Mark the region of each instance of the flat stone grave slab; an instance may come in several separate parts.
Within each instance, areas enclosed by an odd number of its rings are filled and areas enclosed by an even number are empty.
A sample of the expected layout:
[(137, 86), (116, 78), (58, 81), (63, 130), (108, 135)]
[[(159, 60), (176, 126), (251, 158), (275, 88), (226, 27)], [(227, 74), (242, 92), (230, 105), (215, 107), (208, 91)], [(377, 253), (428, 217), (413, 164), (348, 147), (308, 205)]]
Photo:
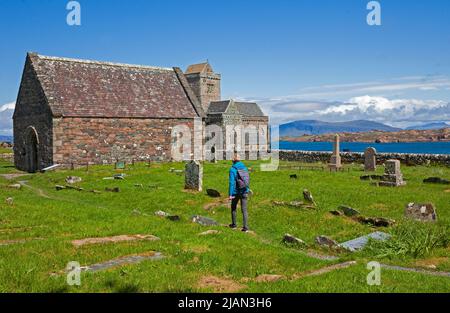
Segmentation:
[(18, 244), (23, 244), (31, 241), (40, 240), (44, 240), (41, 238), (32, 238), (28, 239), (24, 239), (6, 240), (0, 241), (0, 246), (6, 246)]
[(192, 222), (199, 224), (203, 226), (216, 226), (220, 224), (216, 221), (210, 218), (205, 217), (197, 215), (196, 215), (191, 218)]
[(423, 274), (434, 276), (437, 276), (450, 277), (450, 272), (441, 272), (425, 270), (424, 269), (410, 268), (400, 266), (392, 265), (381, 264), (381, 267), (384, 268), (391, 270), (403, 271), (420, 273)]
[(77, 240), (73, 240), (72, 243), (74, 246), (79, 247), (84, 245), (95, 244), (114, 243), (119, 242), (130, 241), (143, 240), (147, 240), (151, 241), (160, 240), (158, 237), (151, 235), (141, 235), (137, 234), (139, 235), (122, 235), (110, 237), (88, 238)]
[(199, 235), (203, 236), (210, 235), (215, 235), (220, 233), (220, 231), (216, 230), (208, 230), (206, 231), (199, 234)]
[(376, 227), (388, 227), (393, 225), (394, 223), (395, 225), (395, 220), (381, 217), (372, 217), (358, 216), (353, 219), (363, 224), (369, 224)]
[(159, 252), (151, 252), (144, 254), (138, 255), (134, 255), (122, 257), (104, 262), (86, 266), (81, 267), (81, 271), (90, 272), (95, 272), (125, 265), (130, 264), (136, 264), (146, 260), (159, 260), (165, 257)]
[(388, 239), (391, 237), (389, 234), (382, 232), (375, 232), (368, 235), (359, 237), (355, 239), (345, 242), (340, 244), (340, 246), (348, 250), (353, 252), (361, 249), (365, 247), (367, 244), (370, 238), (377, 240), (383, 241)]
[(295, 280), (310, 276), (316, 276), (328, 273), (329, 272), (336, 270), (348, 268), (348, 267), (356, 265), (358, 263), (355, 261), (346, 261), (346, 262), (330, 265), (316, 270), (312, 270), (301, 273), (297, 273), (292, 276), (290, 280)]
[(439, 177), (430, 177), (423, 180), (423, 183), (427, 183), (442, 184), (450, 184), (450, 181)]

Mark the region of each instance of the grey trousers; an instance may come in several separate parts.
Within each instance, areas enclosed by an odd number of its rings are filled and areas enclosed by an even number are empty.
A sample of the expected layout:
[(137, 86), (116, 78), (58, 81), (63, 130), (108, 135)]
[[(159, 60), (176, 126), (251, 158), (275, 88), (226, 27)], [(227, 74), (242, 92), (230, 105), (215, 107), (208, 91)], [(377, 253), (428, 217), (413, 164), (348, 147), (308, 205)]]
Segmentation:
[(232, 223), (234, 225), (238, 225), (236, 224), (237, 206), (240, 199), (241, 202), (241, 206), (243, 217), (243, 227), (248, 229), (248, 215), (247, 206), (248, 196), (249, 195), (246, 194), (242, 195), (237, 195), (234, 199), (233, 198), (231, 203)]

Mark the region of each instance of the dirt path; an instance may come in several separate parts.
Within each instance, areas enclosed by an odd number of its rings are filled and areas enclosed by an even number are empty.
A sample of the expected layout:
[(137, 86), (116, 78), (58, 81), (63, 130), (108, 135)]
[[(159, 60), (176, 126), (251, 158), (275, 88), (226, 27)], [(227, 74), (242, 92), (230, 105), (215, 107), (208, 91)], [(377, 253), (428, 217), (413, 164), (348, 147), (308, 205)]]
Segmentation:
[(30, 175), (32, 174), (24, 173), (14, 173), (10, 174), (0, 174), (0, 177), (2, 177), (8, 180), (10, 180), (21, 177)]

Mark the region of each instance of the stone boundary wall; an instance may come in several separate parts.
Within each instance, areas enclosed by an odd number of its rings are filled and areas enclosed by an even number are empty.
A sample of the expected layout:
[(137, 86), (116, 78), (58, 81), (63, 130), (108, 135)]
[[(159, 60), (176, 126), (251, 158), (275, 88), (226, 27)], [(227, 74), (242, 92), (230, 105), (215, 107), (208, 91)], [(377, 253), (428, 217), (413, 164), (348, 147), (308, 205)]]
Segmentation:
[[(442, 154), (422, 154), (400, 153), (377, 153), (376, 156), (377, 164), (383, 164), (386, 160), (393, 159), (397, 159), (401, 161), (401, 163), (408, 165), (418, 165), (435, 164), (444, 165), (450, 167), (450, 155)], [(328, 163), (333, 152), (303, 151), (280, 150), (279, 155), (280, 160), (285, 161), (294, 161), (308, 163), (313, 163), (317, 162)], [(359, 163), (364, 164), (364, 153), (354, 152), (342, 152), (340, 153), (343, 163)]]
[(14, 154), (12, 153), (1, 153), (0, 155), (0, 159), (5, 160), (12, 162), (14, 162)]

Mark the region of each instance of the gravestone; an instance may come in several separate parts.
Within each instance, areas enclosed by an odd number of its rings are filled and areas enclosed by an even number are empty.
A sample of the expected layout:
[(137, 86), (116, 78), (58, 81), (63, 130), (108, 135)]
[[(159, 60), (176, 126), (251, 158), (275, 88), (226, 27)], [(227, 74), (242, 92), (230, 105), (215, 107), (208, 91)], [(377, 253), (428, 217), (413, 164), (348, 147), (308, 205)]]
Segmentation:
[(339, 152), (340, 150), (340, 139), (338, 134), (336, 134), (333, 146), (333, 153), (331, 157), (329, 166), (330, 170), (338, 171), (338, 170), (342, 168), (341, 159)]
[(433, 222), (437, 221), (437, 215), (435, 207), (430, 203), (423, 204), (415, 203), (410, 203), (406, 206), (405, 213), (405, 217), (413, 219), (419, 221), (429, 221)]
[(350, 216), (348, 217), (359, 215), (360, 213), (359, 211), (355, 209), (348, 206), (342, 205), (337, 208), (342, 211), (345, 216)]
[(197, 161), (191, 161), (186, 164), (185, 171), (185, 189), (195, 190), (198, 191), (202, 191), (203, 169), (203, 167), (201, 163)]
[(126, 167), (126, 165), (124, 161), (117, 161), (115, 164), (115, 169), (125, 169)]
[(14, 202), (14, 199), (12, 197), (8, 197), (6, 200), (7, 205), (8, 205), (12, 206)]
[(430, 177), (423, 180), (423, 183), (427, 183), (444, 184), (450, 184), (450, 181), (439, 177)]
[(400, 168), (400, 161), (398, 160), (389, 160), (385, 162), (385, 173), (383, 176), (382, 181), (378, 182), (380, 186), (387, 186), (396, 187), (401, 186), (406, 184), (406, 182), (404, 182), (402, 174)]
[(303, 197), (306, 202), (311, 203), (315, 205), (317, 204), (315, 202), (312, 194), (309, 190), (305, 189), (303, 191)]
[(220, 192), (214, 189), (207, 189), (207, 195), (211, 197), (216, 198), (221, 197), (221, 196)]
[(388, 234), (383, 232), (375, 232), (368, 235), (360, 237), (357, 238), (340, 244), (340, 246), (352, 252), (363, 249), (367, 244), (369, 241), (369, 239), (371, 239), (379, 241), (384, 241), (392, 237)]
[(283, 242), (288, 244), (292, 244), (302, 246), (306, 246), (306, 243), (302, 240), (294, 236), (289, 234), (285, 234), (283, 238)]
[(323, 246), (331, 248), (338, 247), (338, 243), (334, 240), (326, 236), (320, 235), (322, 236), (318, 236), (315, 238), (315, 242), (320, 246)]
[(195, 223), (199, 224), (203, 226), (216, 226), (220, 224), (214, 220), (213, 219), (197, 215), (193, 215), (191, 219), (192, 222)]
[(364, 167), (365, 171), (375, 171), (376, 169), (376, 149), (372, 147), (370, 147), (365, 150), (364, 155), (365, 160)]
[(67, 182), (65, 183), (72, 184), (79, 183), (83, 180), (82, 179), (81, 177), (73, 176), (69, 176), (67, 177), (66, 177), (65, 181)]

